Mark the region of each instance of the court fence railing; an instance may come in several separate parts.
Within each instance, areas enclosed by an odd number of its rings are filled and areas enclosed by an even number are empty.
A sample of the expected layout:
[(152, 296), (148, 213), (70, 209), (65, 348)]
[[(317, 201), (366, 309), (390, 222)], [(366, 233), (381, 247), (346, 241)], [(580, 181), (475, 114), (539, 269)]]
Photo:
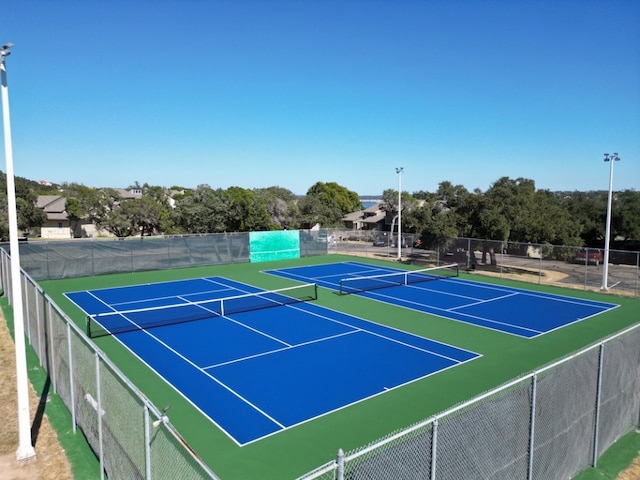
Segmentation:
[[(418, 243), (418, 235), (408, 234), (403, 236), (403, 246), (401, 250), (401, 260), (407, 263), (429, 266), (458, 263), (460, 268), (476, 274), (567, 288), (595, 291), (629, 297), (640, 298), (640, 252), (610, 248), (606, 286), (603, 290), (604, 251), (600, 249), (544, 244), (509, 242), (461, 237), (434, 240), (431, 244)], [(377, 231), (329, 230), (331, 241), (328, 252), (389, 260), (397, 260), (398, 250), (394, 238), (390, 245), (374, 246), (373, 242), (381, 233)]]
[[(425, 478), (443, 480), (466, 478), (501, 479), (540, 479), (567, 478), (591, 465), (595, 466), (600, 455), (616, 441), (640, 423), (640, 326), (636, 325), (566, 358), (401, 431), (395, 432), (371, 444), (340, 455), (300, 479), (400, 479)], [(113, 479), (218, 478), (191, 450), (172, 425), (163, 411), (152, 404), (90, 340), (39, 286), (32, 275), (21, 270), (26, 336), (51, 381), (54, 390), (71, 412), (73, 430), (80, 428), (100, 462), (102, 477)], [(516, 245), (470, 239), (452, 239), (433, 251), (435, 265), (456, 262), (472, 271), (472, 263), (464, 263), (484, 244), (501, 262), (487, 262), (500, 274), (512, 265), (505, 258), (520, 258), (528, 271), (527, 262), (544, 263), (535, 246)], [(3, 248), (0, 252), (0, 271), (2, 287), (10, 302), (12, 289), (8, 254)], [(361, 241), (341, 240), (335, 232), (328, 232), (328, 252), (351, 252), (344, 246), (352, 243), (362, 245)], [(88, 275), (84, 267), (66, 276)], [(71, 265), (73, 257), (70, 250), (64, 264)], [(631, 272), (638, 273), (637, 259)], [(584, 265), (590, 270), (599, 266)]]
[[(35, 281), (110, 274), (228, 264), (247, 263), (251, 261), (251, 245), (249, 232), (228, 232), (224, 233), (190, 234), (186, 235), (162, 235), (150, 237), (98, 238), (59, 240), (35, 239), (20, 243), (21, 266)], [(328, 247), (326, 231), (299, 230), (299, 256), (306, 257), (327, 254)], [(9, 251), (11, 246), (4, 244), (2, 248)]]
[[(608, 269), (607, 288), (603, 289), (603, 253), (602, 249), (513, 242), (457, 237), (434, 240), (431, 244), (422, 243), (416, 234), (402, 234), (401, 261), (427, 266), (458, 263), (460, 267), (477, 274), (577, 289), (607, 292), (616, 295), (640, 298), (640, 252), (615, 249), (610, 249)], [(107, 274), (251, 262), (250, 233), (245, 232), (127, 238), (123, 239), (106, 238), (63, 240), (36, 240), (20, 243), (21, 266), (35, 281)], [(396, 260), (398, 256), (397, 236), (392, 236), (381, 246), (374, 246), (373, 242), (382, 232), (370, 230), (327, 229), (318, 231), (300, 230), (300, 257), (337, 253), (389, 260)]]
[(597, 465), (598, 459), (614, 442), (640, 425), (640, 323), (569, 356), (414, 425), (390, 434), (368, 445), (346, 452), (340, 449), (335, 458), (302, 476), (297, 480), (364, 480), (403, 479), (455, 480), (476, 478), (486, 480), (550, 480), (571, 478), (586, 468)]
[[(80, 429), (99, 461), (101, 478), (158, 480), (183, 478), (194, 479), (217, 479), (216, 475), (194, 453), (171, 424), (165, 412), (157, 407), (140, 391), (129, 380), (85, 334), (55, 303), (25, 271), (21, 270), (21, 280), (25, 334), (50, 380), (54, 393), (58, 395), (71, 414), (73, 433)], [(6, 251), (0, 249), (0, 272), (3, 290), (12, 307), (12, 284), (10, 258)]]

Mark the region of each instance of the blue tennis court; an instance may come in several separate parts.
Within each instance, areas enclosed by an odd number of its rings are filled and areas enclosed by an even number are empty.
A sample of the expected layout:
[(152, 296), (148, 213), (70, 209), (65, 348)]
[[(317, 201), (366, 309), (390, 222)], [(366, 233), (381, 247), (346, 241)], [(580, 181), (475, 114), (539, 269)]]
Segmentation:
[[(177, 281), (65, 293), (67, 297), (92, 318), (94, 327), (114, 336), (241, 446), (401, 386), (474, 359), (478, 354), (377, 324), (319, 306), (309, 301), (288, 301), (288, 292), (266, 293), (255, 287), (220, 277), (210, 277)], [(252, 302), (256, 295), (278, 306), (270, 308)]]
[[(361, 289), (351, 288), (351, 293), (395, 305), (527, 338), (533, 338), (615, 308), (616, 304), (606, 303), (477, 282), (446, 276), (440, 277), (437, 270), (432, 273), (416, 274), (416, 282), (403, 285), (396, 284), (396, 276), (406, 274), (407, 270), (354, 262), (342, 262), (329, 264), (297, 267), (265, 272), (298, 281), (315, 282), (321, 286), (335, 290), (364, 279), (365, 286)], [(388, 284), (380, 285), (379, 277)], [(371, 285), (372, 290), (367, 290), (367, 285)]]

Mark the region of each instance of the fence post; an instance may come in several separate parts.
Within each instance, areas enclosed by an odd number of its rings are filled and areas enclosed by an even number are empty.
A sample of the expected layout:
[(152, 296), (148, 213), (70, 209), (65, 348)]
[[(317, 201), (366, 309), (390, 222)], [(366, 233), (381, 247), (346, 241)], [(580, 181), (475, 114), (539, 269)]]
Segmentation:
[(530, 480), (533, 478), (533, 464), (534, 448), (535, 426), (536, 401), (537, 387), (537, 373), (532, 374), (531, 399), (530, 426), (529, 453), (528, 470), (527, 479)]
[(5, 254), (5, 268), (7, 272), (5, 293), (9, 306), (13, 308), (14, 307), (13, 302), (13, 285), (10, 272), (10, 256)]
[(640, 277), (640, 253), (639, 251), (636, 255), (636, 269), (635, 282), (634, 293), (634, 297), (638, 297), (638, 284)]
[(47, 269), (47, 279), (51, 279), (50, 269), (49, 254), (49, 243), (47, 242), (44, 244), (46, 245), (45, 252), (45, 258)]
[(592, 461), (592, 465), (595, 469), (597, 467), (598, 451), (598, 444), (599, 422), (601, 398), (602, 375), (603, 369), (604, 343), (601, 343), (599, 350), (599, 360), (597, 376), (596, 396), (595, 407), (594, 432), (594, 437)]
[(430, 479), (435, 480), (436, 476), (436, 470), (437, 448), (437, 444), (438, 422), (438, 418), (435, 418), (433, 423), (432, 432), (431, 461), (431, 466)]
[(66, 323), (67, 337), (68, 359), (69, 375), (70, 395), (72, 422), (72, 426), (73, 432), (75, 435), (77, 427), (76, 416), (75, 398), (73, 368), (73, 357), (72, 350), (71, 331), (71, 327), (70, 323)]
[(48, 357), (50, 358), (49, 367), (48, 373), (52, 381), (54, 393), (57, 393), (57, 378), (55, 362), (55, 351), (53, 330), (52, 319), (53, 316), (51, 311), (52, 309), (51, 303), (47, 303), (47, 307), (45, 315), (46, 317), (43, 321), (44, 324), (48, 319), (48, 329), (44, 330), (47, 332), (49, 339), (49, 348)]
[(145, 450), (146, 480), (151, 480), (152, 476), (151, 471), (151, 447), (150, 432), (149, 409), (148, 405), (145, 401), (144, 408), (144, 424)]
[(543, 270), (542, 266), (543, 254), (544, 256), (543, 248), (543, 244), (539, 244), (539, 253), (540, 251), (539, 258), (539, 270), (538, 283), (541, 284), (542, 282), (542, 270)]
[(336, 480), (344, 480), (344, 453), (341, 447), (338, 451), (336, 461), (337, 466), (336, 473)]
[[(29, 303), (29, 292), (27, 288), (27, 279), (25, 275), (21, 275), (21, 279), (24, 283), (23, 287), (24, 297), (24, 308), (26, 324), (25, 326), (26, 334), (32, 346), (33, 344), (33, 340), (31, 332), (30, 312)], [(42, 351), (38, 351), (38, 355), (40, 356), (40, 364), (42, 365), (41, 352)], [(40, 346), (40, 337), (38, 331), (38, 345)], [(38, 323), (38, 329), (39, 331), (39, 321)], [(40, 350), (40, 348), (37, 349)]]
[(96, 412), (98, 421), (98, 431), (99, 455), (100, 471), (101, 469), (100, 479), (104, 480), (105, 467), (104, 462), (104, 449), (102, 423), (102, 406), (101, 391), (100, 368), (100, 359), (98, 353), (94, 353), (95, 363), (96, 386), (97, 406)]

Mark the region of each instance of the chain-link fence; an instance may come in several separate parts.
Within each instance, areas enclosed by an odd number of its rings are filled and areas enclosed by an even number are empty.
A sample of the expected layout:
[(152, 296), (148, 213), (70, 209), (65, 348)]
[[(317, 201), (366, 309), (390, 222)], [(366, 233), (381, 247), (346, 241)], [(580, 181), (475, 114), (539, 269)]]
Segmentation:
[[(157, 408), (129, 381), (44, 292), (31, 277), (21, 271), (25, 332), (41, 364), (48, 374), (54, 390), (60, 397), (71, 413), (73, 430), (79, 427), (98, 458), (101, 468), (101, 478), (118, 479), (216, 479), (215, 475), (185, 444), (162, 411)], [(1, 249), (0, 262), (3, 289), (11, 303), (10, 256)]]
[(391, 480), (404, 479), (458, 480), (474, 478), (488, 480), (549, 480), (570, 478), (585, 468), (596, 465), (598, 457), (618, 439), (640, 424), (640, 324), (597, 344), (404, 430), (389, 435), (372, 444), (347, 453), (340, 451), (335, 459), (302, 476), (298, 480)]
[[(473, 273), (534, 283), (586, 290), (611, 292), (618, 295), (640, 297), (640, 252), (617, 250), (610, 250), (606, 282), (603, 278), (605, 253), (602, 249), (497, 241), (467, 238), (452, 238), (434, 241), (431, 245), (419, 243), (415, 237), (409, 234), (404, 236), (400, 256), (404, 262), (430, 266), (455, 263)], [(397, 259), (399, 255), (396, 239), (386, 245), (374, 246), (374, 241), (381, 233), (374, 231), (331, 230), (330, 235), (336, 240), (330, 245), (329, 252), (383, 259)]]
[[(457, 480), (461, 478), (505, 479), (537, 479), (568, 478), (587, 466), (595, 464), (600, 454), (640, 422), (640, 326), (636, 326), (555, 364), (521, 378), (455, 408), (347, 454), (340, 452), (338, 457), (301, 478), (308, 479), (406, 479)], [(138, 391), (39, 287), (30, 272), (40, 278), (57, 278), (172, 267), (249, 261), (249, 248), (243, 234), (216, 236), (162, 239), (101, 242), (35, 242), (20, 253), (29, 274), (21, 272), (26, 335), (51, 380), (54, 389), (71, 412), (74, 431), (79, 426), (99, 459), (102, 473), (112, 479), (217, 478), (184, 443), (163, 413)], [(563, 286), (577, 285), (581, 288), (600, 288), (602, 265), (595, 251), (543, 245), (526, 245), (458, 238), (417, 249), (411, 236), (403, 237), (403, 261), (438, 265), (456, 262), (470, 271)], [(359, 233), (356, 239), (351, 232), (331, 231), (301, 237), (301, 256), (336, 252), (385, 258), (395, 258), (397, 239), (382, 247), (373, 247), (373, 232)], [(608, 286), (638, 296), (638, 252), (612, 252), (611, 275)], [(0, 270), (4, 291), (11, 300), (11, 283), (8, 253), (0, 251)]]
[[(149, 270), (156, 270), (237, 263), (246, 263), (251, 261), (250, 233), (218, 233), (213, 234), (143, 237), (61, 240), (53, 241), (39, 240), (20, 243), (21, 266), (35, 281), (119, 273), (126, 273)], [(331, 241), (326, 230), (299, 230), (299, 252), (301, 257), (320, 255), (326, 255)], [(4, 247), (9, 252), (9, 244)]]

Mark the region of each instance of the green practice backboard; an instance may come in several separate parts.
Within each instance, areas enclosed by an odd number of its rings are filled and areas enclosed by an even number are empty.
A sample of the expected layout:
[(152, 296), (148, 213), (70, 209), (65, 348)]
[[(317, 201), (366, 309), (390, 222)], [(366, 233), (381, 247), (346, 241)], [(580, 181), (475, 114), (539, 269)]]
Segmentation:
[(249, 236), (250, 252), (250, 262), (259, 262), (288, 259), (300, 258), (300, 244), (299, 231), (295, 230), (286, 230), (282, 231), (250, 232)]

